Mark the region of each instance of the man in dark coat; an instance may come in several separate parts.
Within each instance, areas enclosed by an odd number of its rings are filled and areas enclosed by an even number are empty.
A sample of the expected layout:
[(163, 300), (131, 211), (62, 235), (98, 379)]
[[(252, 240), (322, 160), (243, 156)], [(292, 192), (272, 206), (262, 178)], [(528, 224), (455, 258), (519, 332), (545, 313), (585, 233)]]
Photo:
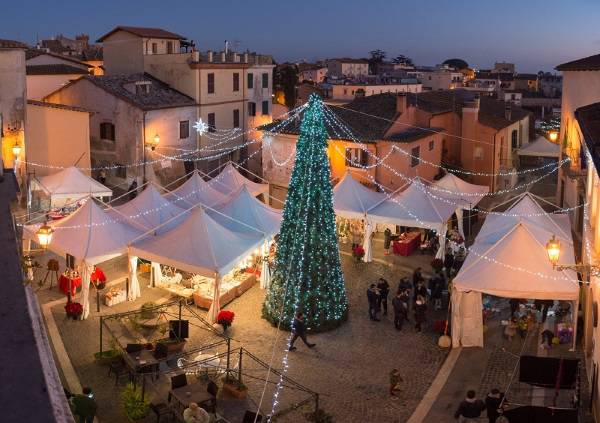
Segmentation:
[(495, 423), (500, 414), (498, 411), (502, 403), (504, 395), (497, 389), (493, 388), (488, 394), (485, 400), (485, 403), (487, 411), (487, 415), (489, 423)]
[(413, 273), (413, 287), (416, 288), (418, 282), (422, 280), (423, 280), (422, 271), (421, 267), (417, 267)]
[(289, 351), (293, 351), (297, 348), (293, 345), (299, 336), (305, 344), (310, 348), (314, 347), (316, 344), (308, 342), (306, 335), (306, 328), (303, 313), (299, 311), (294, 319), (292, 327), (292, 338), (290, 344)]
[(408, 278), (409, 277), (402, 277), (400, 281), (398, 287), (398, 293), (399, 293), (412, 290), (412, 286)]
[(396, 329), (400, 331), (402, 328), (403, 322), (407, 319), (408, 309), (408, 304), (406, 300), (406, 293), (399, 293), (392, 299), (392, 304), (394, 312), (394, 324)]
[(82, 393), (75, 395), (70, 398), (71, 406), (74, 416), (78, 417), (78, 422), (83, 423), (93, 423), (97, 408), (97, 405), (93, 397), (92, 390), (88, 387), (84, 387)]
[(462, 401), (454, 415), (454, 418), (457, 419), (461, 418), (465, 421), (474, 421), (480, 417), (482, 412), (486, 407), (482, 400), (476, 399), (476, 392), (470, 389), (467, 393), (465, 400)]
[(378, 321), (380, 320), (377, 315), (379, 310), (378, 301), (379, 303), (379, 294), (375, 284), (371, 284), (369, 289), (367, 291), (367, 297), (369, 309), (369, 318), (374, 321)]
[(379, 290), (378, 309), (379, 311), (383, 306), (383, 314), (387, 315), (387, 301), (390, 287), (388, 282), (384, 278), (380, 278), (376, 288)]

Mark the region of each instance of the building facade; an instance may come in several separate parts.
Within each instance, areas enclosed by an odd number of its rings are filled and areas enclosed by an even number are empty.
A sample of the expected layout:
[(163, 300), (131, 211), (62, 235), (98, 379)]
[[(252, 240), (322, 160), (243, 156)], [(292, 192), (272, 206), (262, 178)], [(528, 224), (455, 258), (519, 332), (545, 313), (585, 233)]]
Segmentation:
[(446, 69), (438, 69), (432, 72), (429, 72), (423, 76), (421, 81), (425, 90), (435, 90), (433, 91), (461, 88), (464, 84), (464, 76), (462, 72)]
[(358, 83), (336, 84), (331, 84), (331, 97), (333, 100), (348, 101), (352, 101), (357, 97), (388, 93), (401, 93), (405, 92), (418, 93), (422, 91), (422, 84), (416, 80), (406, 80), (396, 83)]
[(367, 60), (362, 59), (341, 58), (337, 59), (331, 59), (327, 61), (328, 77), (340, 79), (344, 78), (357, 79), (368, 76), (369, 74), (369, 65)]

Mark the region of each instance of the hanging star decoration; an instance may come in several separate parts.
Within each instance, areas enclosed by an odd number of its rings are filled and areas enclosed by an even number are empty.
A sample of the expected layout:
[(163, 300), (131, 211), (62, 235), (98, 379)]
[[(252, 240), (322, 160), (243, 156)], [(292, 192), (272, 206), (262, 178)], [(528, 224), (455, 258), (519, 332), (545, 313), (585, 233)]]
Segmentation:
[(197, 131), (199, 135), (203, 135), (204, 133), (208, 131), (209, 127), (207, 123), (206, 123), (201, 119), (199, 119), (193, 126), (193, 128)]

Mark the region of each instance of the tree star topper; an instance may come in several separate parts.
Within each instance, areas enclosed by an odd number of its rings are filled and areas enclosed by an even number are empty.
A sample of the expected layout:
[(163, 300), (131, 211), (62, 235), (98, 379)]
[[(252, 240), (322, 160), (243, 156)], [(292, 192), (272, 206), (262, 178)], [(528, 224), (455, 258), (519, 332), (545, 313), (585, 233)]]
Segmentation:
[(200, 118), (193, 126), (193, 128), (197, 131), (199, 135), (203, 135), (204, 133), (208, 131), (209, 127), (207, 123), (206, 123)]

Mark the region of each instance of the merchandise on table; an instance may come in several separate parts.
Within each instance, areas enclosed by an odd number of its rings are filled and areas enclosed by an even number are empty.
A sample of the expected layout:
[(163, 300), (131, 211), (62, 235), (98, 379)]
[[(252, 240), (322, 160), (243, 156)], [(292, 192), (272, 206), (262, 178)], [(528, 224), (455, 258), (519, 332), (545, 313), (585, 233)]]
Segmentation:
[(105, 305), (108, 306), (113, 306), (122, 302), (126, 301), (126, 291), (122, 289), (115, 288), (111, 288), (105, 295)]
[(73, 295), (81, 289), (82, 280), (78, 272), (67, 269), (64, 273), (60, 275), (59, 280), (59, 288), (65, 295), (69, 293), (69, 285), (71, 288), (71, 295)]

